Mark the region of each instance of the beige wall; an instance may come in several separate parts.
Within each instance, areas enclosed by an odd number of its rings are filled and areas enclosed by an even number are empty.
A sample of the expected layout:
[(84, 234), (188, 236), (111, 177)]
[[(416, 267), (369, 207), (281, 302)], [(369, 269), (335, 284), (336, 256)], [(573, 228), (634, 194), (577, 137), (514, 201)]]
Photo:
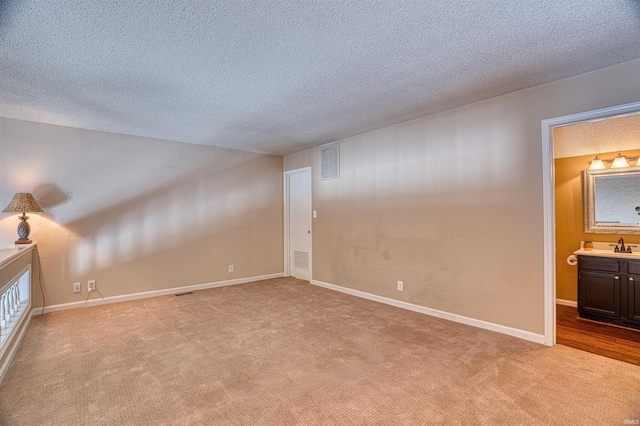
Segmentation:
[[(6, 206), (14, 192), (32, 192), (45, 210), (45, 214), (31, 214), (32, 237), (38, 244), (42, 261), (43, 282), (47, 305), (81, 301), (86, 297), (86, 280), (96, 279), (98, 292), (104, 297), (282, 272), (282, 157), (257, 154), (0, 118), (0, 203)], [(11, 245), (16, 238), (17, 215), (0, 213), (0, 246)], [(72, 282), (82, 281), (82, 294), (72, 293)], [(34, 290), (34, 304), (39, 307), (39, 293)], [(235, 273), (227, 273), (228, 264), (235, 264)]]
[[(341, 178), (323, 181), (319, 179), (320, 149), (316, 148), (285, 156), (285, 170), (313, 166), (313, 208), (319, 212), (313, 223), (313, 278), (319, 280), (403, 301), (541, 334), (543, 330), (543, 232), (541, 120), (640, 100), (640, 59), (602, 70), (517, 92), (350, 138), (341, 141)], [(396, 280), (404, 280), (404, 293), (396, 290)]]
[[(584, 170), (588, 168), (595, 155), (591, 154), (583, 156), (555, 159), (555, 189), (556, 223), (556, 298), (573, 301), (577, 301), (577, 266), (568, 265), (565, 260), (576, 250), (580, 248), (580, 241), (587, 240), (616, 243), (621, 236), (626, 242), (640, 244), (640, 235), (594, 234), (585, 234), (583, 216), (583, 196), (582, 175)], [(603, 152), (597, 153), (601, 159), (611, 160), (620, 152), (630, 158), (640, 157), (640, 149), (627, 151)], [(564, 142), (566, 134), (554, 131), (554, 141), (558, 140)], [(635, 144), (640, 146), (640, 140)]]

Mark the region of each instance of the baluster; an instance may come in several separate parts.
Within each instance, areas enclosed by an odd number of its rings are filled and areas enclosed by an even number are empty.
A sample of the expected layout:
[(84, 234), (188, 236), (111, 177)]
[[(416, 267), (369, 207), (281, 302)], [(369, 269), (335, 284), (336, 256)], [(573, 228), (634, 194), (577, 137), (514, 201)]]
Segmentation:
[(3, 294), (3, 303), (5, 314), (4, 318), (5, 320), (5, 326), (8, 327), (11, 320), (10, 314), (9, 303), (8, 291)]
[(20, 310), (20, 299), (19, 286), (19, 282), (16, 282), (13, 287), (14, 287), (14, 309), (16, 313), (17, 314)]
[(11, 288), (7, 288), (6, 295), (6, 313), (7, 321), (11, 323), (12, 312), (11, 305), (12, 307), (11, 292)]
[(9, 304), (10, 316), (12, 319), (15, 315), (15, 311), (14, 306), (15, 305), (14, 300), (14, 289), (12, 285), (9, 289)]
[(8, 299), (9, 313), (9, 318), (10, 322), (13, 322), (15, 314), (15, 312), (13, 308), (13, 296), (11, 291), (10, 290)]
[(14, 317), (14, 319), (16, 315), (16, 311), (15, 306), (16, 306), (15, 301), (15, 284), (10, 287), (10, 291), (11, 299), (10, 298), (11, 303), (12, 317)]
[(3, 293), (0, 297), (0, 334), (2, 330), (2, 329), (6, 327), (5, 314), (5, 304), (4, 302), (5, 296)]
[(12, 322), (14, 313), (12, 308), (12, 304), (11, 293), (10, 290), (7, 295), (7, 300), (8, 314), (8, 318), (9, 322)]
[(11, 289), (9, 289), (7, 300), (7, 304), (9, 312), (8, 318), (9, 316), (9, 321), (12, 322), (13, 320), (14, 315), (12, 295)]
[(17, 315), (17, 313), (15, 307), (15, 286), (12, 286), (11, 291), (11, 303), (12, 317), (12, 321), (14, 320)]
[(14, 283), (9, 289), (10, 299), (10, 303), (11, 313), (12, 317), (15, 317), (15, 290)]

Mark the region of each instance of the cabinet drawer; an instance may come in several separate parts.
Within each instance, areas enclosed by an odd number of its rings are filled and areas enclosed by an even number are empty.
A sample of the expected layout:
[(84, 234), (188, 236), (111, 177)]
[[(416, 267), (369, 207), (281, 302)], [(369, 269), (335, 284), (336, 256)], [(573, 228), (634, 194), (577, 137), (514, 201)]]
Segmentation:
[(632, 260), (628, 262), (628, 273), (633, 274), (640, 274), (640, 261), (634, 261)]
[(612, 272), (620, 272), (620, 264), (619, 260), (601, 257), (581, 256), (579, 258), (579, 268), (592, 270)]

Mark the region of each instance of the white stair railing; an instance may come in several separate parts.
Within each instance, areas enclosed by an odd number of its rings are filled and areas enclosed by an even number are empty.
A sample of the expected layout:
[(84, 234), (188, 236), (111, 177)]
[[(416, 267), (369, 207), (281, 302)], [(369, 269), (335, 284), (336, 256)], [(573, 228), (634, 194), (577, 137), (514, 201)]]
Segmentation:
[(23, 304), (21, 299), (19, 281), (16, 281), (14, 284), (5, 289), (3, 293), (0, 296), (0, 335), (5, 335), (5, 332), (13, 327), (14, 323), (20, 315), (26, 304)]
[[(12, 247), (4, 249), (0, 248), (0, 274), (4, 277), (0, 279), (0, 381), (27, 328), (31, 313), (31, 286), (32, 250), (36, 245), (31, 245), (27, 247)], [(23, 266), (19, 272), (10, 273)]]

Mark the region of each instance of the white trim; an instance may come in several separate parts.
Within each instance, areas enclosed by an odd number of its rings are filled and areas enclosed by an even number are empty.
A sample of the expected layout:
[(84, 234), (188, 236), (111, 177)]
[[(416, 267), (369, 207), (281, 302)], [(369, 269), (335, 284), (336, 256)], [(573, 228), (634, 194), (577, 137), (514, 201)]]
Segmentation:
[(554, 346), (556, 342), (555, 332), (556, 318), (555, 306), (556, 290), (555, 233), (555, 222), (554, 177), (554, 158), (552, 126), (549, 120), (542, 120), (541, 124), (542, 130), (542, 163), (543, 185), (543, 237), (544, 251), (543, 255), (544, 269), (543, 273), (544, 285), (544, 344), (548, 346)]
[[(276, 273), (274, 274), (264, 275), (214, 282), (151, 291), (129, 294), (108, 297), (99, 299), (89, 300), (86, 305), (87, 307), (121, 302), (161, 296), (220, 287), (241, 284), (270, 279), (283, 277), (283, 273)], [(46, 307), (46, 313), (82, 307), (85, 302), (76, 302), (54, 305)], [(42, 315), (42, 307), (32, 309), (32, 315)]]
[[(26, 317), (26, 324), (22, 324), (22, 328), (18, 336), (13, 343), (10, 351), (4, 362), (0, 367), (0, 383), (2, 382), (7, 371), (14, 357), (17, 350), (20, 345), (25, 334), (30, 324), (32, 316), (27, 311), (26, 314), (22, 315), (21, 321), (24, 322)], [(25, 309), (28, 310), (31, 305), (30, 305)], [(21, 326), (19, 324), (18, 328)]]
[(556, 345), (556, 316), (555, 305), (556, 301), (555, 228), (554, 171), (553, 128), (556, 127), (636, 113), (640, 111), (640, 102), (626, 104), (547, 119), (541, 121), (542, 139), (543, 206), (544, 266), (544, 343), (549, 346)]
[(572, 307), (576, 307), (577, 309), (577, 301), (574, 301), (562, 299), (556, 299), (556, 304), (566, 306)]
[(36, 245), (34, 242), (30, 244), (20, 245), (14, 245), (6, 248), (10, 249), (11, 248), (19, 249), (20, 250), (7, 257), (0, 260), (0, 268), (3, 268), (17, 260), (33, 250)]
[(24, 274), (29, 273), (29, 296), (27, 304), (20, 314), (17, 324), (12, 327), (5, 339), (0, 346), (0, 358), (4, 355), (7, 349), (11, 344), (11, 342), (14, 338), (17, 331), (21, 326), (26, 316), (31, 316), (29, 312), (32, 305), (32, 296), (31, 292), (32, 288), (32, 266), (30, 263), (4, 285), (0, 291), (1, 294), (17, 281), (21, 279)]
[(372, 294), (340, 286), (316, 280), (311, 280), (311, 284), (370, 300), (428, 315), (460, 323), (505, 334), (544, 345), (544, 335), (530, 332), (502, 325), (476, 319), (434, 309)]
[[(310, 212), (313, 212), (313, 192), (312, 194), (313, 182), (312, 167), (311, 166), (285, 171), (283, 173), (283, 207), (284, 247), (284, 277), (290, 277), (289, 252), (289, 223), (290, 219), (289, 214), (289, 176), (302, 173), (309, 173), (309, 177), (310, 185), (309, 189), (310, 195)], [(311, 219), (311, 228), (309, 254), (309, 275), (311, 280), (313, 276), (312, 270), (313, 258), (312, 254), (313, 224), (313, 219)]]
[[(30, 272), (30, 282), (29, 284), (31, 288), (31, 282), (32, 284), (31, 270), (32, 264), (30, 263), (18, 273), (4, 284), (0, 286), (0, 294), (1, 294), (12, 285), (17, 281), (28, 271)], [(30, 295), (31, 297), (31, 293), (30, 291)]]
[(30, 317), (31, 315), (30, 311), (32, 305), (30, 299), (29, 301), (20, 314), (20, 316), (17, 320), (17, 324), (13, 326), (0, 348), (0, 358), (2, 358), (7, 350), (10, 346), (17, 332), (20, 328), (25, 320), (25, 317)]
[(284, 277), (290, 277), (289, 262), (289, 213), (288, 190), (288, 179), (290, 174), (286, 170), (283, 174), (283, 243), (283, 271)]

